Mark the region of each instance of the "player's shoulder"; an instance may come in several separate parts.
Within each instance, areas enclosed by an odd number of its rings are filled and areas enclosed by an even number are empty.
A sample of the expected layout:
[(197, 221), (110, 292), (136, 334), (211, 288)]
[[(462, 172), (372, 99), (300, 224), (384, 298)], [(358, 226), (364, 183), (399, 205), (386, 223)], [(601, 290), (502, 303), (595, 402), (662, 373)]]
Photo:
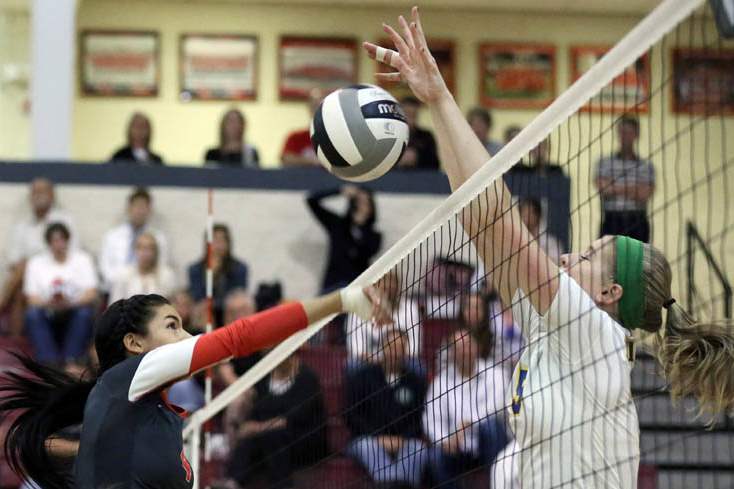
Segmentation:
[(110, 390), (127, 398), (128, 389), (137, 370), (146, 354), (132, 356), (126, 359), (113, 366), (103, 373), (99, 380), (102, 383)]

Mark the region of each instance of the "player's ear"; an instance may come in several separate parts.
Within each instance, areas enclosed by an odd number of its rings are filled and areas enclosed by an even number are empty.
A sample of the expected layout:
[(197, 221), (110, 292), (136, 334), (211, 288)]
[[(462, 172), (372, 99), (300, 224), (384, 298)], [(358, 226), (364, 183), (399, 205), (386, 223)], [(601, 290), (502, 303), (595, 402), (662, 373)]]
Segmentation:
[(144, 350), (141, 340), (140, 336), (134, 333), (130, 332), (123, 337), (123, 343), (127, 351), (136, 355), (142, 354)]
[(597, 304), (604, 306), (607, 305), (612, 305), (620, 301), (624, 292), (623, 287), (618, 284), (614, 283), (610, 285), (603, 287), (601, 291), (597, 296), (596, 299)]

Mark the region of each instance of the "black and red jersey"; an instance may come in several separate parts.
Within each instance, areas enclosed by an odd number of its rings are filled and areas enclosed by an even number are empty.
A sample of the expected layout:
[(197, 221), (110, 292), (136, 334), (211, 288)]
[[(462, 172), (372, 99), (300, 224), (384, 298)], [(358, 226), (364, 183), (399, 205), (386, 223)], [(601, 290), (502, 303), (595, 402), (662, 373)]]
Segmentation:
[(190, 489), (193, 485), (193, 475), (190, 466), (184, 455), (182, 434), (184, 411), (167, 403), (164, 389), (170, 384), (224, 360), (245, 355), (280, 342), (308, 324), (302, 304), (296, 303), (277, 307), (259, 314), (242, 319), (211, 333), (190, 338), (180, 342), (163, 346), (145, 354), (130, 358), (111, 368), (102, 375), (91, 392), (86, 404), (79, 450), (75, 466), (76, 489)]

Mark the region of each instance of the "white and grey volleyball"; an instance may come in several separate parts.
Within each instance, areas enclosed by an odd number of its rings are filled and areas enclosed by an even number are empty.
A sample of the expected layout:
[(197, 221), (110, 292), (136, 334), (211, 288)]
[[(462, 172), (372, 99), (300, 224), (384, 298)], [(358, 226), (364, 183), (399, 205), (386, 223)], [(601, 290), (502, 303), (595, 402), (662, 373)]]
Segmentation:
[(343, 88), (329, 94), (323, 101), (314, 115), (310, 130), (311, 141), (319, 160), (326, 169), (339, 178), (355, 182), (362, 182), (375, 179), (383, 175), (398, 162), (408, 142), (409, 130), (402, 108), (395, 98), (382, 88), (365, 84)]

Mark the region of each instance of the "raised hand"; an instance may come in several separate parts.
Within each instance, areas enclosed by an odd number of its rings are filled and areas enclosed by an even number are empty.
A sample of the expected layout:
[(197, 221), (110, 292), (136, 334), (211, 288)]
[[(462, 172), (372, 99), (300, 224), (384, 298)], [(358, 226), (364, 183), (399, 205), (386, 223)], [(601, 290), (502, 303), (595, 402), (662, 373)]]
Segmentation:
[(417, 98), (427, 104), (431, 104), (450, 94), (436, 63), (428, 48), (417, 7), (413, 7), (411, 13), (412, 18), (409, 24), (402, 15), (398, 19), (402, 32), (402, 36), (387, 24), (383, 24), (383, 28), (390, 37), (398, 51), (386, 49), (366, 41), (363, 46), (370, 57), (395, 68), (396, 72), (375, 74), (380, 80), (395, 82), (402, 80), (407, 83)]

